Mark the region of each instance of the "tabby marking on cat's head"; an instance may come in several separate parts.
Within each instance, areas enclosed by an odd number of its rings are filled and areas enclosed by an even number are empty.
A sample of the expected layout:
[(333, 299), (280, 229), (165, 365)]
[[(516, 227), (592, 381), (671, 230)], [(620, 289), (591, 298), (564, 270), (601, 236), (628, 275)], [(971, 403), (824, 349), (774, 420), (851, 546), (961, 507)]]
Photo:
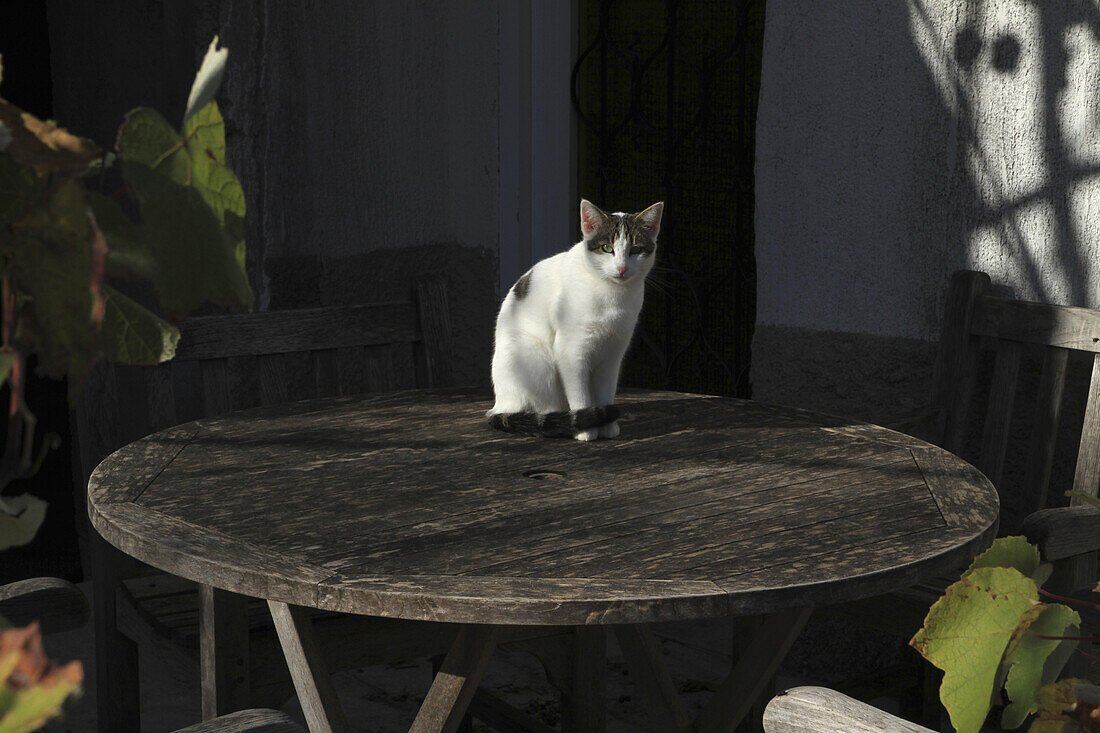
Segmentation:
[(663, 209), (663, 201), (655, 204), (641, 212), (633, 214), (619, 212), (608, 214), (583, 198), (580, 206), (581, 226), (591, 265), (605, 278), (619, 282), (626, 282), (640, 275), (644, 277), (652, 267)]

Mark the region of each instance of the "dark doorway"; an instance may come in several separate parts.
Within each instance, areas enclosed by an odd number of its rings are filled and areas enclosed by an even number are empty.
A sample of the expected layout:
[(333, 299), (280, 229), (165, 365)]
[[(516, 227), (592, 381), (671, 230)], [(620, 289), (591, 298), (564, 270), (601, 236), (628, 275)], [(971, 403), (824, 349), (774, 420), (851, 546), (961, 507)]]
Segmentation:
[(640, 325), (623, 367), (622, 385), (750, 397), (750, 350), (756, 310), (756, 278), (753, 245), (755, 126), (766, 0), (631, 0), (580, 0), (578, 56), (573, 71), (573, 101), (577, 119), (580, 195), (609, 210), (637, 211), (660, 199), (666, 202), (657, 266), (650, 278)]

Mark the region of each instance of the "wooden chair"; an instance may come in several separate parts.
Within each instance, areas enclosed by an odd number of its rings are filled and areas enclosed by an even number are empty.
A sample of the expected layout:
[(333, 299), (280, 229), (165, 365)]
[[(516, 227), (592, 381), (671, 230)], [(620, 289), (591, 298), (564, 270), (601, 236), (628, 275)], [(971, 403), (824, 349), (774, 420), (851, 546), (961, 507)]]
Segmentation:
[(859, 731), (882, 733), (936, 733), (931, 729), (909, 722), (828, 688), (807, 686), (793, 688), (773, 698), (764, 710), (763, 727), (765, 733), (853, 733)]
[[(16, 626), (24, 626), (37, 620), (44, 635), (78, 629), (87, 624), (91, 611), (83, 593), (71, 583), (59, 578), (37, 577), (0, 586), (0, 615)], [(304, 729), (279, 710), (250, 709), (212, 719), (177, 731), (175, 733), (213, 733), (217, 731), (224, 733), (305, 733)]]
[[(976, 464), (1002, 493), (1001, 534), (1026, 532), (1056, 569), (1045, 587), (1065, 595), (1096, 584), (1100, 536), (1095, 513), (1075, 497), (1067, 507), (1047, 508), (1049, 497), (1055, 504), (1066, 503), (1061, 493), (1047, 497), (1062, 420), (1068, 359), (1076, 351), (1092, 363), (1080, 439), (1074, 449), (1076, 460), (1071, 487), (1095, 497), (1100, 486), (1100, 311), (994, 297), (987, 274), (962, 270), (951, 277), (932, 389), (930, 410), (892, 426), (942, 446)], [(921, 626), (928, 607), (957, 576), (934, 579), (911, 589), (870, 600), (830, 607), (823, 611), (909, 638)], [(1014, 407), (1025, 351), (1036, 350), (1042, 359), (1021, 491), (1004, 491), (1005, 467)], [(937, 683), (931, 675), (924, 680), (923, 723), (938, 725)], [(994, 363), (984, 411), (975, 401), (986, 391), (977, 386), (984, 351), (993, 351)]]
[[(446, 287), (439, 280), (417, 284), (415, 297), (408, 301), (195, 318), (180, 323), (181, 338), (173, 362), (153, 367), (98, 365), (72, 412), (80, 484), (85, 487), (92, 469), (113, 450), (146, 434), (182, 422), (233, 410), (300, 399), (415, 387), (443, 387), (451, 385), (451, 335)], [(94, 591), (99, 730), (130, 731), (139, 730), (137, 648), (117, 627), (117, 602), (130, 603), (155, 629), (200, 652), (204, 719), (254, 705), (277, 706), (294, 692), (277, 640), (267, 630), (271, 623), (265, 604), (156, 572), (124, 555), (100, 540), (84, 518)], [(408, 624), (380, 619), (365, 631), (368, 620), (317, 613), (317, 636), (332, 668), (443, 652), (452, 634), (448, 628), (418, 626), (415, 633), (399, 632)]]

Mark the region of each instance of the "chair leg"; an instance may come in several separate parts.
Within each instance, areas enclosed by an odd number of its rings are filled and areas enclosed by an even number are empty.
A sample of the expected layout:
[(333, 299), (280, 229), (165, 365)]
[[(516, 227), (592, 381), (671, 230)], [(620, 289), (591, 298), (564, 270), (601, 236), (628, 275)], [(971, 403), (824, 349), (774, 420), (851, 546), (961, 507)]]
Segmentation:
[(95, 636), (97, 703), (97, 730), (101, 733), (131, 733), (140, 729), (139, 685), (137, 645), (118, 629), (116, 599), (121, 580), (118, 570), (122, 557), (118, 551), (97, 535), (91, 540), (94, 557), (93, 574), (93, 623)]
[(221, 715), (250, 708), (249, 632), (247, 614), (248, 598), (200, 584), (200, 669), (202, 696), (202, 719), (206, 721)]

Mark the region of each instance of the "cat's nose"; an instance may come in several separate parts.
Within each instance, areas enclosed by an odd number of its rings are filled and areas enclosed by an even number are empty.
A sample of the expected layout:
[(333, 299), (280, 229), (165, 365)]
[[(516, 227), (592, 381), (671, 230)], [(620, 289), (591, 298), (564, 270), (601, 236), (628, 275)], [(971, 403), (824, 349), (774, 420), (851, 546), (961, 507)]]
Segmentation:
[(617, 271), (619, 276), (620, 276), (624, 275), (628, 267), (624, 266), (617, 266)]

